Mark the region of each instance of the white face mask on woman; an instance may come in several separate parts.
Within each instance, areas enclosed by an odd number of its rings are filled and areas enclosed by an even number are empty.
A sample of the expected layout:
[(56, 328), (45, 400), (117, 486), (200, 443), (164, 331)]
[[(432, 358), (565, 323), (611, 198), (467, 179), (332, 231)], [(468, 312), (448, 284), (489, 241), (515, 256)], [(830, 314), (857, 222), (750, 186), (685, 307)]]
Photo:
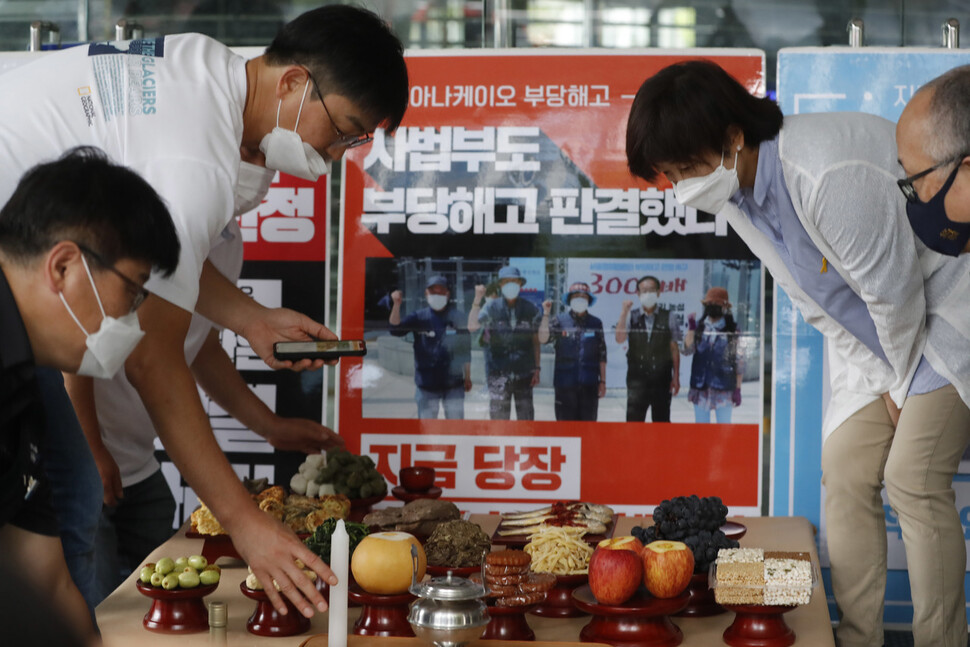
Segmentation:
[(715, 214), (721, 211), (729, 200), (740, 187), (737, 171), (737, 163), (740, 150), (739, 145), (734, 162), (734, 167), (730, 169), (725, 169), (723, 152), (720, 165), (707, 175), (683, 179), (679, 182), (673, 184), (674, 195), (680, 204), (708, 213)]
[(296, 130), (298, 126), (310, 81), (308, 78), (301, 101), (294, 130), (280, 128), (279, 121), (282, 100), (278, 101), (277, 126), (261, 140), (259, 147), (265, 156), (266, 168), (277, 170), (305, 180), (315, 181), (329, 172), (329, 163), (311, 146), (302, 140)]
[(77, 325), (86, 336), (86, 348), (77, 374), (96, 378), (111, 379), (117, 372), (145, 334), (140, 328), (136, 313), (133, 311), (120, 318), (114, 318), (106, 315), (86, 260), (82, 255), (82, 260), (103, 318), (99, 329), (93, 333), (88, 333), (67, 303), (63, 293), (59, 293), (60, 299)]

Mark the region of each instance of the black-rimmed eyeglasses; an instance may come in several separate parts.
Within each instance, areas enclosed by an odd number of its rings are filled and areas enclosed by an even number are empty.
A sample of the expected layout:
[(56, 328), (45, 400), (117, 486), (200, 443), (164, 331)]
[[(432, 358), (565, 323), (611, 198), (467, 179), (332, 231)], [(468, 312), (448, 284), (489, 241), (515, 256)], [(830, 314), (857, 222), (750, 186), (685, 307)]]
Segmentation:
[(313, 83), (313, 88), (321, 102), (334, 130), (337, 135), (337, 139), (330, 146), (342, 147), (348, 149), (355, 148), (371, 142), (373, 138), (372, 134), (366, 133), (359, 135), (351, 135), (344, 133), (340, 130), (326, 105), (317, 83), (307, 69), (308, 76)]
[(948, 165), (967, 157), (970, 153), (962, 153), (954, 157), (948, 159), (909, 177), (903, 179), (897, 180), (897, 184), (909, 203), (918, 203), (921, 201), (913, 185), (914, 182), (924, 177), (930, 173), (940, 168)]
[(110, 270), (123, 280), (134, 292), (134, 295), (131, 307), (131, 312), (136, 311), (149, 295), (149, 291), (105, 261), (101, 256), (86, 246), (76, 243), (81, 251), (96, 261), (102, 268)]

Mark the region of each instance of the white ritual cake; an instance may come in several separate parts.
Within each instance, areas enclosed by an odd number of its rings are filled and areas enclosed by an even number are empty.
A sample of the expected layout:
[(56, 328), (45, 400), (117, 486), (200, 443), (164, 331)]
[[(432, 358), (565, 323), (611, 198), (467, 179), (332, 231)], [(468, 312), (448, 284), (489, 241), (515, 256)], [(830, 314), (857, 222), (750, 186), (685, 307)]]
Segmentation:
[(810, 557), (808, 553), (773, 551), (764, 551), (759, 548), (720, 549), (716, 563), (715, 599), (719, 604), (738, 605), (772, 605), (793, 606), (809, 603), (813, 585)]

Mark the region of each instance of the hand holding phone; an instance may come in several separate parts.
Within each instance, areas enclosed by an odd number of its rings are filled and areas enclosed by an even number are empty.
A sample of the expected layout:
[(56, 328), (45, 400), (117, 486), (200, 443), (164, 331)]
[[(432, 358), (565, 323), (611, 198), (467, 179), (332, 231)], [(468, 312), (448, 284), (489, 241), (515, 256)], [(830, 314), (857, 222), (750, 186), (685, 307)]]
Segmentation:
[(274, 358), (283, 361), (298, 361), (304, 359), (318, 359), (331, 360), (343, 357), (357, 357), (366, 355), (366, 346), (364, 340), (319, 340), (317, 341), (295, 342), (278, 342), (274, 344)]

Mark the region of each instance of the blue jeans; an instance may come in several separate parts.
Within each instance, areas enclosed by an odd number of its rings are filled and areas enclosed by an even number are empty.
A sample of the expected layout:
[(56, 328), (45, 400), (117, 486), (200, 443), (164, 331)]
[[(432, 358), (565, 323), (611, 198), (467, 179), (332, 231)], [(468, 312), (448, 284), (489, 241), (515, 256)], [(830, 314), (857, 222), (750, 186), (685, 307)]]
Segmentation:
[(175, 531), (173, 526), (176, 509), (176, 502), (169, 486), (161, 471), (157, 470), (147, 478), (123, 489), (123, 497), (115, 507), (103, 507), (98, 530), (98, 541), (96, 553), (97, 569), (97, 582), (101, 599), (107, 597), (134, 571), (140, 568), (148, 554), (171, 537)]
[[(715, 409), (716, 422), (719, 424), (730, 424), (732, 420), (732, 413), (734, 405), (731, 401)], [(706, 407), (702, 407), (698, 405), (694, 405), (696, 423), (710, 423), (711, 419), (711, 410)]]
[(437, 419), (439, 410), (439, 403), (443, 406), (445, 419), (464, 419), (464, 386), (457, 386), (448, 389), (440, 390), (428, 390), (416, 387), (415, 399), (417, 403), (418, 419)]
[(56, 513), (66, 562), (73, 580), (87, 603), (93, 619), (95, 606), (100, 600), (97, 593), (95, 569), (95, 545), (98, 523), (103, 500), (103, 486), (92, 454), (65, 389), (61, 373), (53, 369), (38, 367), (36, 373), (46, 416), (45, 438), (42, 452), (44, 468), (52, 489), (52, 504)]

